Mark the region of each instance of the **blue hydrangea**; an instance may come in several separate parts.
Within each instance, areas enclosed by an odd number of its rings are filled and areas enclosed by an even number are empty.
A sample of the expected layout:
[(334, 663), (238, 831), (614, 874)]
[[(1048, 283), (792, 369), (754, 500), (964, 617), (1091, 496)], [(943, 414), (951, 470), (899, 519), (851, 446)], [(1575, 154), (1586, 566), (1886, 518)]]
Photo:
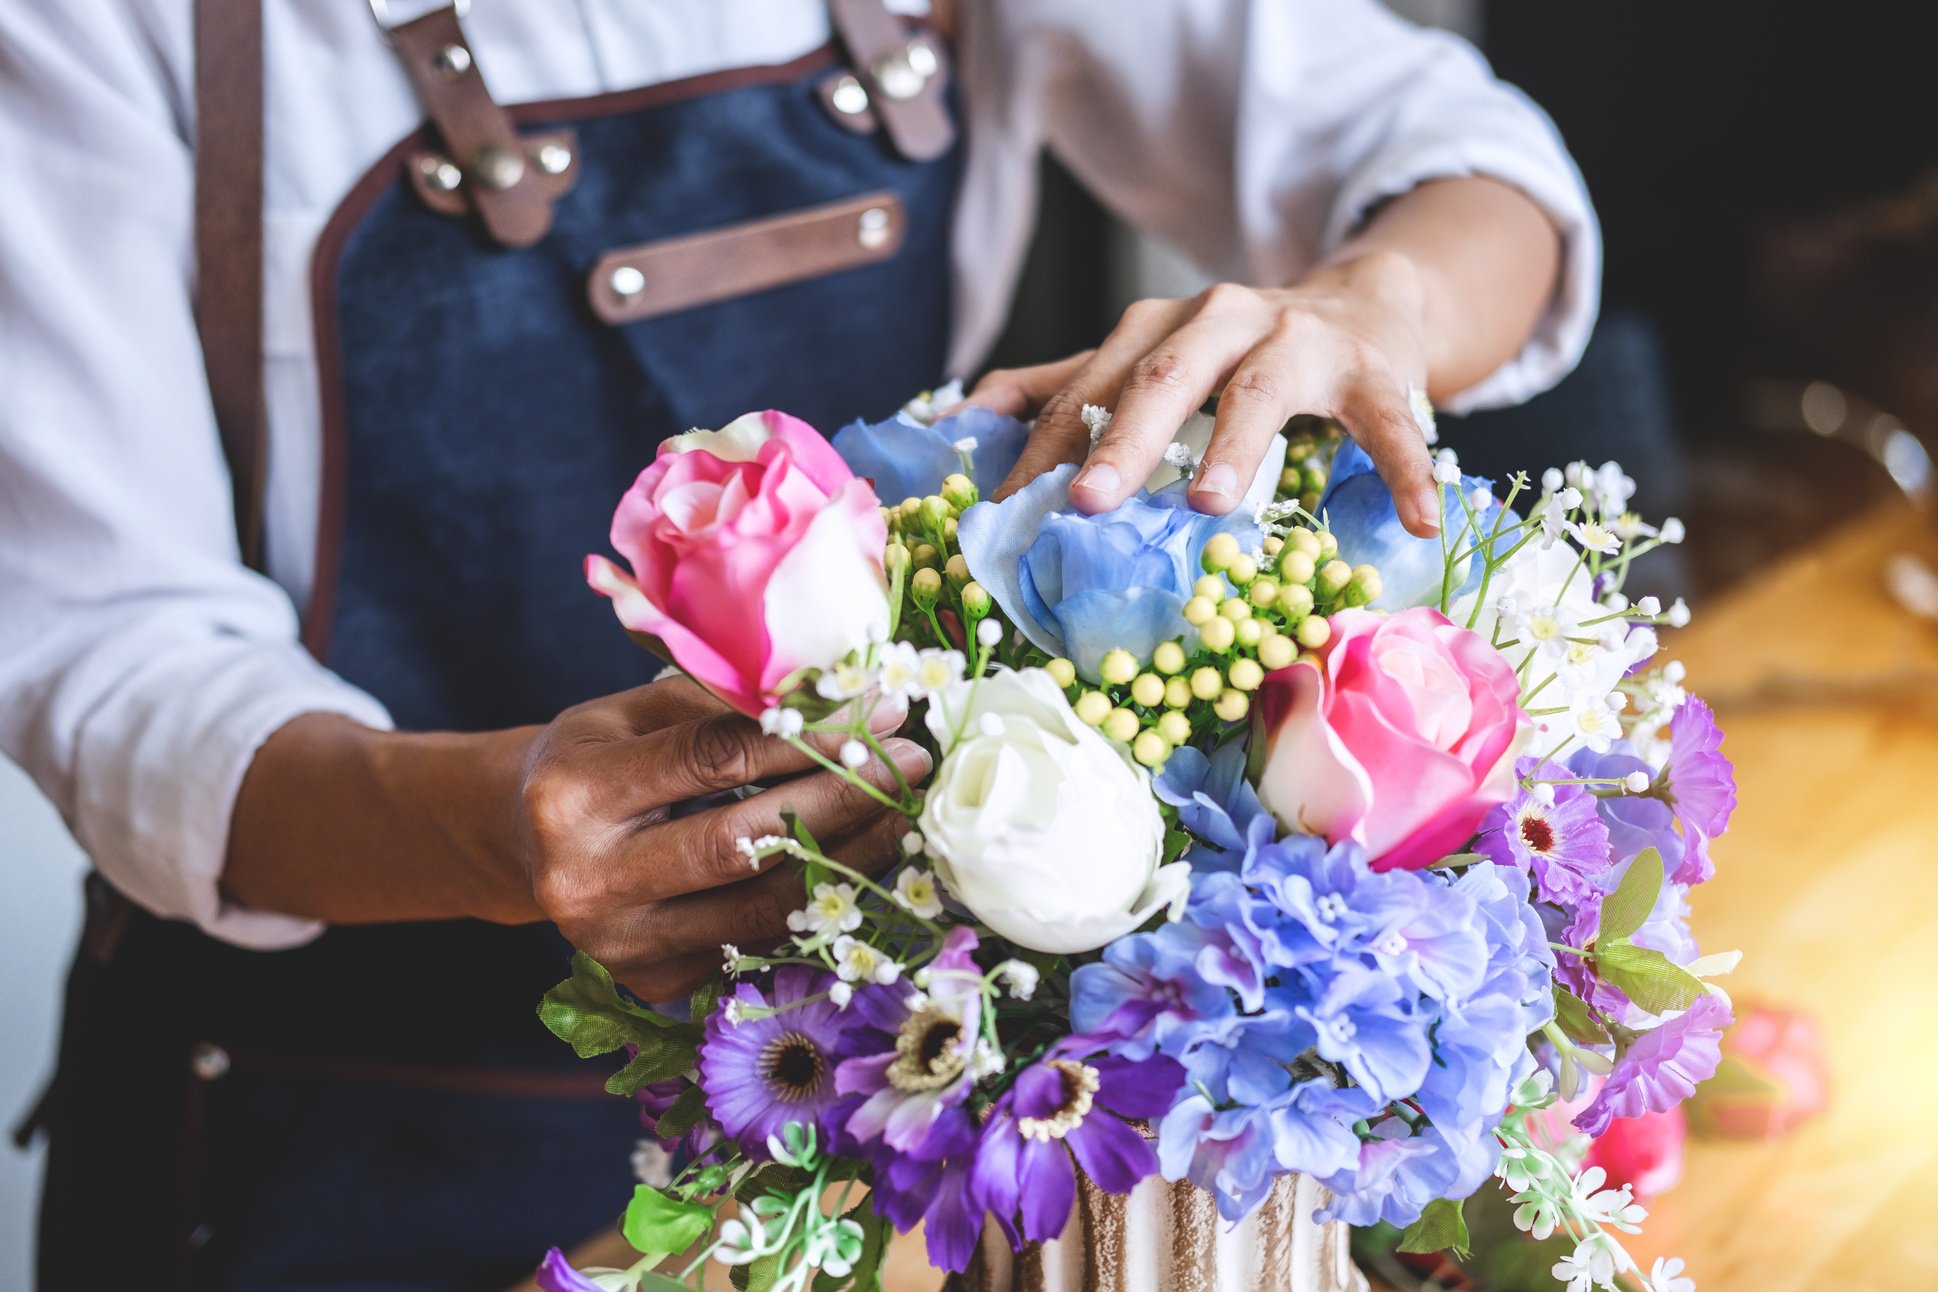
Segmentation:
[[(1439, 604), (1447, 563), (1440, 540), (1415, 538), (1402, 527), (1392, 495), (1367, 453), (1349, 439), (1335, 453), (1317, 511), (1338, 541), (1341, 558), (1353, 564), (1368, 563), (1380, 570), (1383, 592), (1372, 606), (1386, 611)], [(1479, 534), (1491, 533), (1502, 509), (1491, 494), (1491, 480), (1463, 475), (1458, 485), (1442, 485), (1448, 537), (1459, 536), (1467, 522), (1461, 499), (1479, 489), (1489, 490), (1489, 505), (1478, 512)], [(1470, 554), (1455, 569), (1455, 597), (1477, 589), (1483, 563)], [(1477, 535), (1471, 529), (1459, 540), (1462, 552), (1473, 546)], [(1510, 514), (1501, 528), (1510, 529), (1518, 521)]]
[(1187, 1069), (1180, 1101), (1159, 1126), (1159, 1154), (1168, 1177), (1193, 1179), (1213, 1192), (1228, 1219), (1245, 1215), (1282, 1171), (1312, 1175), (1340, 1195), (1337, 1214), (1407, 1223), (1434, 1197), (1466, 1196), (1491, 1172), (1496, 1148), (1491, 1133), (1506, 1108), (1508, 1091), (1533, 1065), (1526, 1039), (1551, 1019), (1552, 956), (1524, 874), (1504, 867), (1372, 873), (1358, 848), (1301, 836), (1261, 843), (1249, 838), (1207, 767), (1187, 767), (1170, 788), (1218, 832), (1234, 868), (1198, 874), (1181, 921), (1120, 940), (1073, 976), (1073, 1021), (1078, 1028), (1114, 1036), (1127, 1052), (1164, 1053)]
[(873, 480), (876, 494), (886, 504), (893, 505), (907, 498), (935, 494), (949, 474), (965, 471), (982, 493), (995, 490), (1016, 463), (1028, 439), (1028, 426), (1019, 420), (972, 405), (929, 425), (904, 410), (881, 422), (855, 421), (834, 434), (832, 445), (855, 474)]

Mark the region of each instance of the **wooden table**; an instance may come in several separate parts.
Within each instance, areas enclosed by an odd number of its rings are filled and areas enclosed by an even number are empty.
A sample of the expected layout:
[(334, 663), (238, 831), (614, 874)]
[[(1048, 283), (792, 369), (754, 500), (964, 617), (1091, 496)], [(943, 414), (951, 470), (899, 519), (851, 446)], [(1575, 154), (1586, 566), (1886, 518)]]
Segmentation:
[[(1717, 876), (1694, 896), (1696, 929), (1706, 949), (1741, 948), (1747, 959), (1725, 983), (1741, 1003), (1760, 1000), (1807, 1010), (1823, 1025), (1833, 1074), (1831, 1110), (1789, 1138), (1771, 1143), (1691, 1142), (1682, 1186), (1658, 1202), (1635, 1251), (1646, 1263), (1657, 1253), (1683, 1255), (1703, 1292), (1922, 1292), (1938, 1286), (1938, 1102), (1927, 1095), (1938, 1077), (1938, 785), (1938, 625), (1916, 620), (1885, 596), (1881, 569), (1889, 553), (1913, 550), (1938, 564), (1938, 533), (1907, 509), (1870, 517), (1709, 605), (1667, 645), (1688, 666), (1690, 686), (1716, 706), (1737, 771), (1742, 799), (1729, 835), (1716, 846)], [(932, 1292), (940, 1283), (913, 1240), (897, 1242), (888, 1292)], [(627, 1264), (627, 1247), (612, 1234), (581, 1253), (588, 1262)]]

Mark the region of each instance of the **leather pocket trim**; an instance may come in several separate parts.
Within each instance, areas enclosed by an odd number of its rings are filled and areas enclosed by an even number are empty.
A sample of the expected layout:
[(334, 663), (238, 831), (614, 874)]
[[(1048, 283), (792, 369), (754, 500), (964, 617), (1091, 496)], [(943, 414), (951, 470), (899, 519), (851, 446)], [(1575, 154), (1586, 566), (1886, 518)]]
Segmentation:
[(610, 252), (593, 265), (587, 283), (587, 298), (597, 317), (618, 326), (889, 260), (899, 251), (906, 234), (905, 211), (893, 191), (882, 191), (824, 205)]

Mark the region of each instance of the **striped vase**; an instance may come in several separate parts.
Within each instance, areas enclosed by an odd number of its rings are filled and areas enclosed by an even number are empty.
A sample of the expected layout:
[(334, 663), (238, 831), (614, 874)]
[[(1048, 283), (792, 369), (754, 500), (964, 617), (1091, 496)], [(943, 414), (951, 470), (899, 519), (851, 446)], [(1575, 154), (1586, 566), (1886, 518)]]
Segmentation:
[(1061, 1238), (1013, 1252), (997, 1226), (989, 1225), (968, 1271), (949, 1280), (944, 1292), (1367, 1292), (1367, 1282), (1350, 1260), (1348, 1226), (1338, 1222), (1321, 1224), (1314, 1217), (1330, 1197), (1318, 1183), (1300, 1176), (1281, 1176), (1267, 1199), (1244, 1221), (1234, 1226), (1218, 1217), (1212, 1195), (1188, 1183), (1148, 1178), (1128, 1196), (1105, 1193), (1079, 1175), (1077, 1207)]

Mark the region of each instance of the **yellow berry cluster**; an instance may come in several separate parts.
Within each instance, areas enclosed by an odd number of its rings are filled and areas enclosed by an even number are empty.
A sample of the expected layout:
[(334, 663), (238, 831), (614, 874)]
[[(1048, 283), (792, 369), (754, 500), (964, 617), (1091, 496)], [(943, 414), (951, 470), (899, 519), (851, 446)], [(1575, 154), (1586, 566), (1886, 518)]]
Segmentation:
[(1331, 637), (1330, 613), (1375, 600), (1381, 593), (1379, 574), (1370, 566), (1351, 567), (1338, 558), (1337, 540), (1328, 531), (1296, 528), (1285, 535), (1268, 535), (1258, 553), (1246, 553), (1232, 534), (1215, 534), (1203, 549), (1203, 571), (1181, 613), (1192, 631), (1158, 645), (1146, 661), (1121, 648), (1107, 653), (1100, 662), (1098, 686), (1080, 686), (1072, 663), (1054, 659), (1047, 667), (1067, 691), (1080, 719), (1129, 747), (1137, 762), (1158, 771), (1177, 747), (1249, 717), (1252, 696), (1270, 672), (1284, 668), (1324, 646)]
[(985, 588), (973, 580), (957, 541), (960, 514), (979, 500), (976, 488), (966, 475), (958, 473), (946, 477), (938, 494), (909, 498), (881, 509), (889, 534), (884, 560), (893, 595), (905, 598), (901, 608), (902, 638), (923, 645), (954, 647), (962, 645), (940, 629), (940, 616), (953, 611), (966, 634), (972, 634), (976, 623), (991, 614), (993, 599)]

